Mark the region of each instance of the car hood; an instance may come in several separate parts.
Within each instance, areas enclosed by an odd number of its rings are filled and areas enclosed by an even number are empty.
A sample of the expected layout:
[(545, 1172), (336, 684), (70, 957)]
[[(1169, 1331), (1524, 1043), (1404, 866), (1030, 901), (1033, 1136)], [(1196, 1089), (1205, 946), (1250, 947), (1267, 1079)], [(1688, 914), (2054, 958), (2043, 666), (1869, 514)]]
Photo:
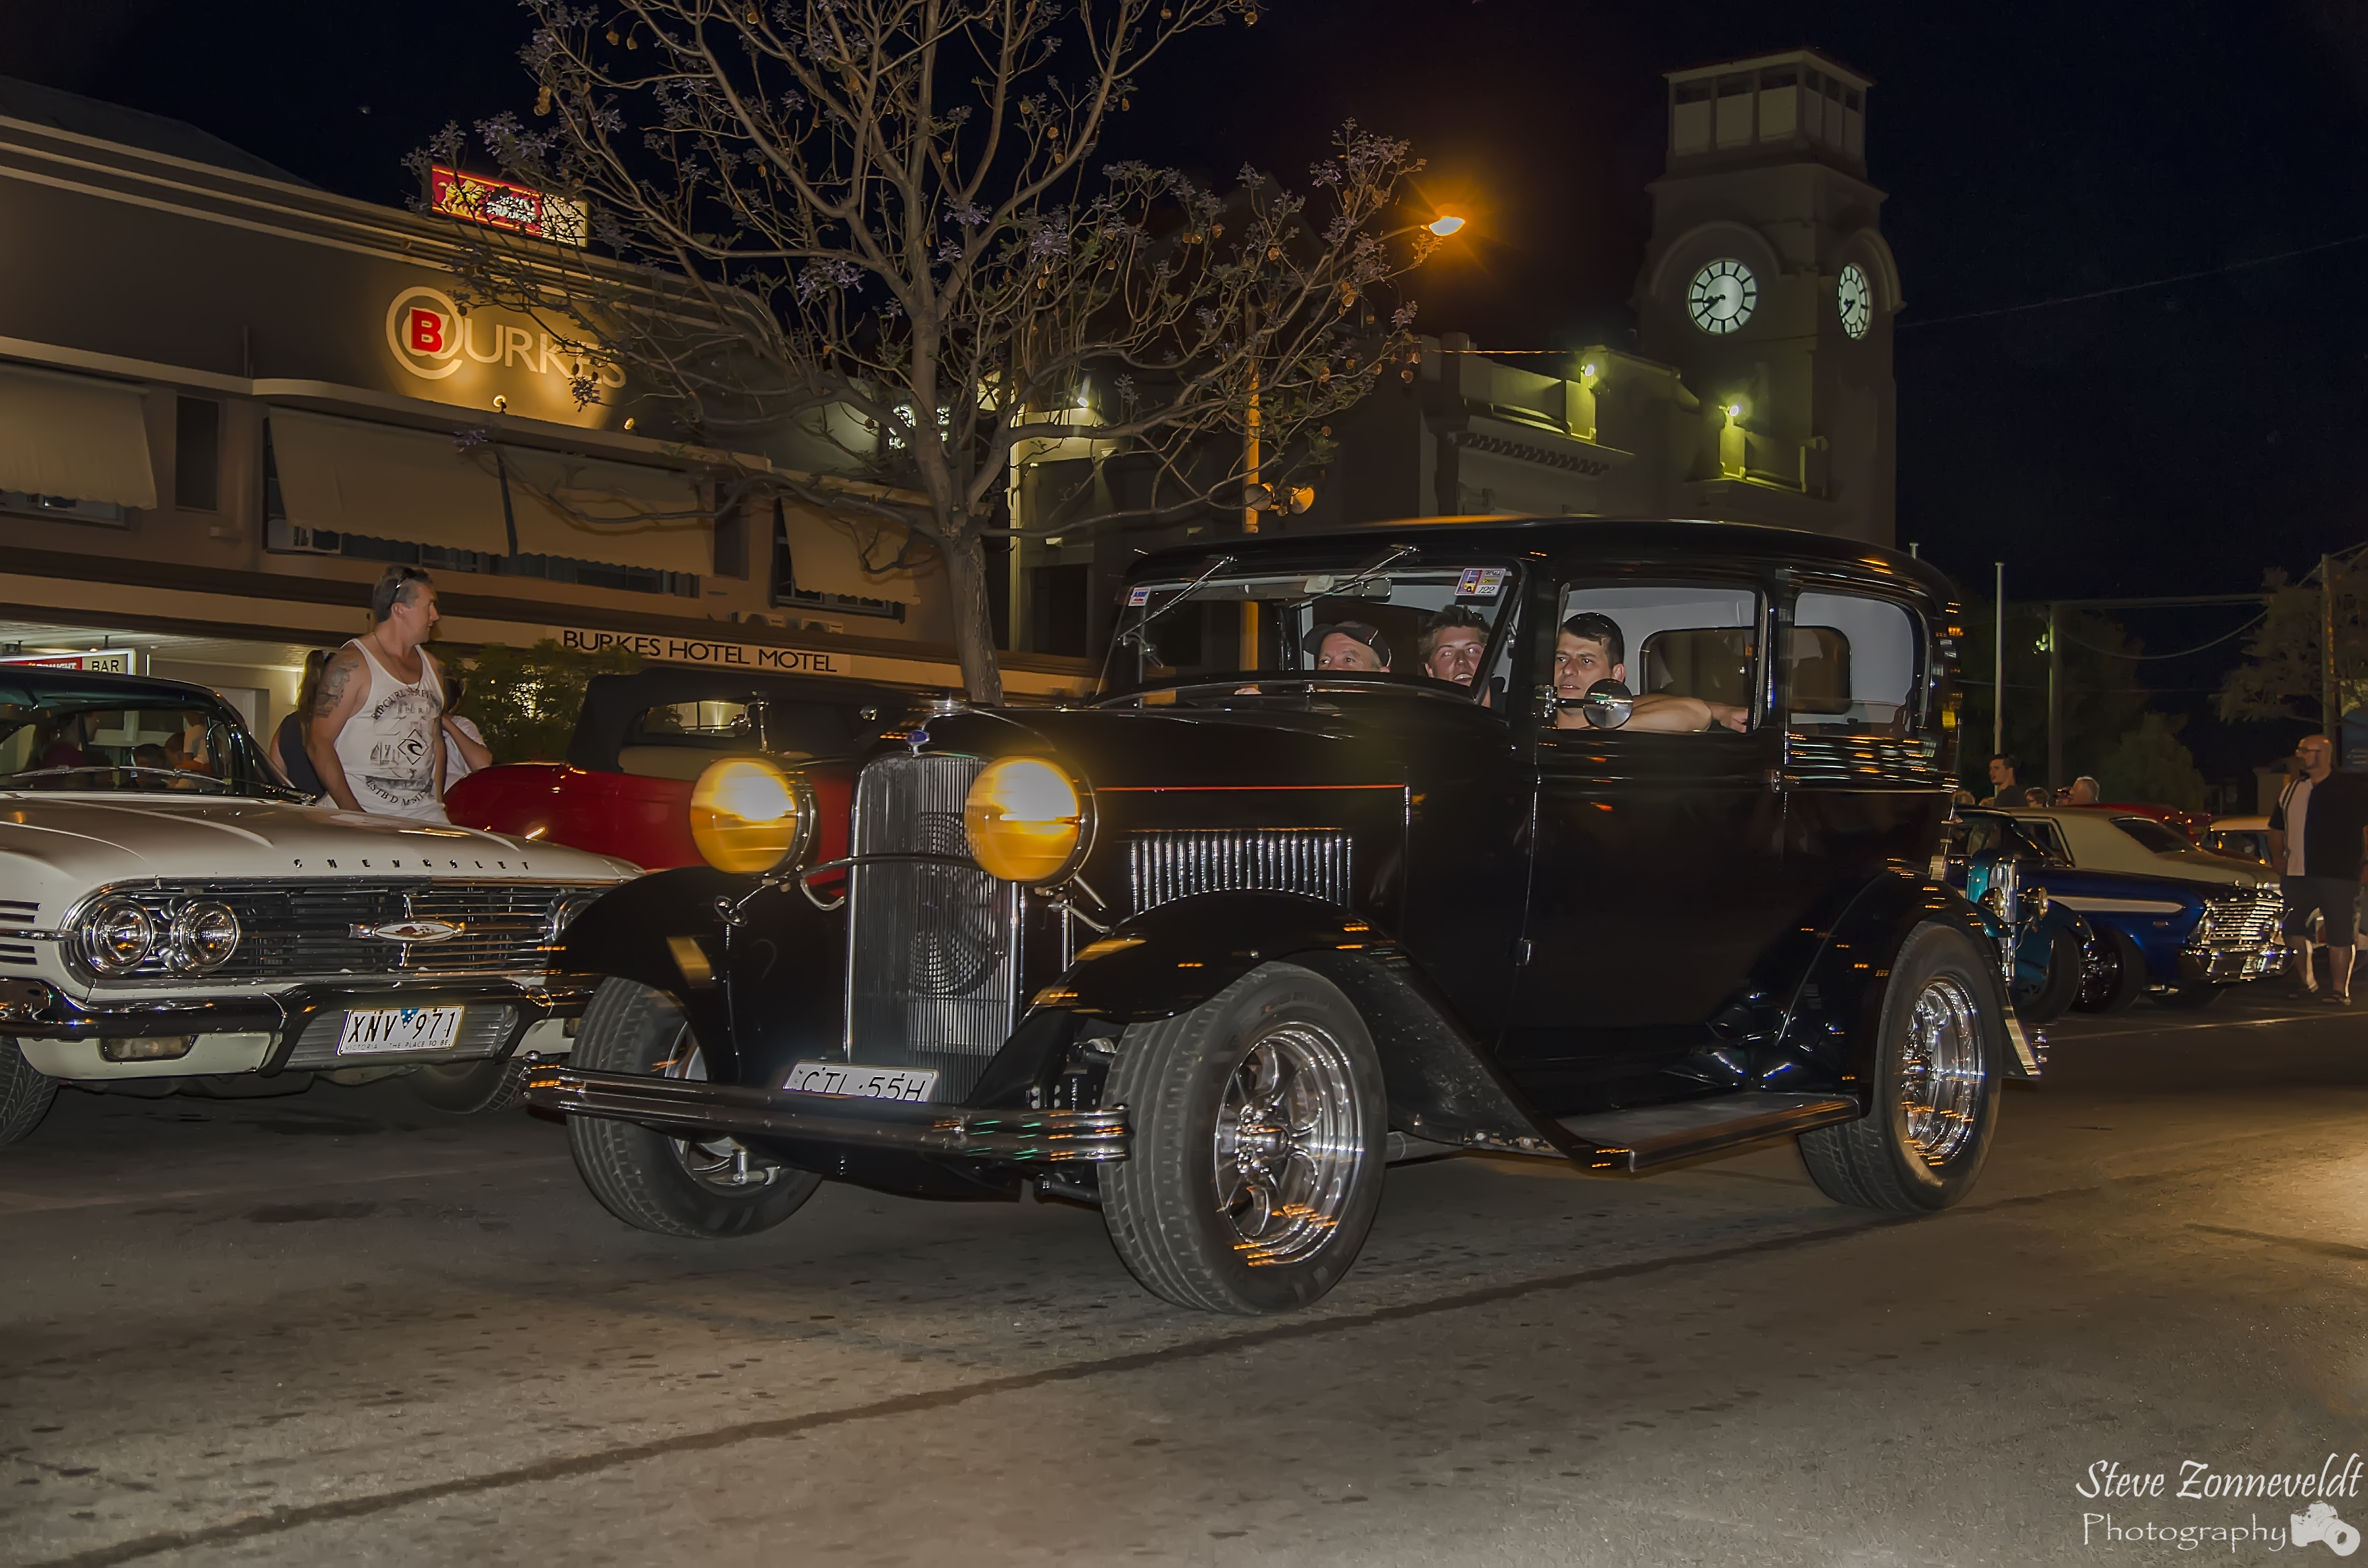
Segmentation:
[(632, 869), (600, 855), (463, 828), (254, 800), (158, 800), (72, 796), (46, 792), (0, 794), (0, 858), (87, 883), (138, 877), (217, 879), (259, 876), (325, 880), (389, 873), (504, 878), (529, 881), (613, 881), (632, 873)]

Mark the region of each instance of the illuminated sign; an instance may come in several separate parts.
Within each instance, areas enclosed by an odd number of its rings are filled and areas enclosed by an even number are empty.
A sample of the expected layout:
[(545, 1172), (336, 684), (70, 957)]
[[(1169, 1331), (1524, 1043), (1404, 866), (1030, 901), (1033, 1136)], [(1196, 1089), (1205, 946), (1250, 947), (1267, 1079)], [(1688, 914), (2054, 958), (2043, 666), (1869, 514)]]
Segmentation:
[[(400, 290), (391, 301), (384, 322), (386, 340), (396, 362), (414, 377), (440, 382), (468, 368), (473, 378), (500, 377), (463, 394), (470, 402), (490, 397), (495, 390), (520, 396), (540, 389), (542, 395), (518, 413), (549, 418), (570, 396), (573, 381), (588, 374), (605, 392), (624, 386), (624, 370), (612, 363), (599, 363), (559, 342), (531, 319), (484, 306), (463, 314), (449, 293), (422, 284)], [(532, 383), (520, 381), (521, 373), (537, 378)]]
[(82, 653), (24, 654), (0, 657), (0, 665), (51, 667), (120, 674), (146, 673), (140, 667), (142, 661), (137, 650), (94, 650)]
[(582, 203), (507, 182), (434, 165), (430, 171), (429, 202), (433, 211), (483, 224), (577, 246), (586, 244), (586, 210)]

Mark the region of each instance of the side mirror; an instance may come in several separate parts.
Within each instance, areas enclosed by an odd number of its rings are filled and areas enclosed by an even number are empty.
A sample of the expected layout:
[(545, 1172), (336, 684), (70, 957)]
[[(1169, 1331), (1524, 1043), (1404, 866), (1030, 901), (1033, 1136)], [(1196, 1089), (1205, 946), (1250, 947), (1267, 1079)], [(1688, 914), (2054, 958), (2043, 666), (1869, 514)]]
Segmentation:
[(1578, 700), (1584, 717), (1591, 726), (1616, 729), (1625, 724), (1633, 713), (1634, 699), (1629, 688), (1615, 679), (1607, 677), (1595, 682)]

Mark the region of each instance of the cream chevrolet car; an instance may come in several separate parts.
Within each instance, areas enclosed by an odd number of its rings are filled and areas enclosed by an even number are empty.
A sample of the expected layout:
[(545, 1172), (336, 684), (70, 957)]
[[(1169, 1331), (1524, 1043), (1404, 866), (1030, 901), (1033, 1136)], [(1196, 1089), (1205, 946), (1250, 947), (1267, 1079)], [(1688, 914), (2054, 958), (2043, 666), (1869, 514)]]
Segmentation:
[(18, 665), (0, 666), (0, 1145), (31, 1133), (63, 1084), (137, 1093), (191, 1086), (219, 1095), (294, 1089), (319, 1074), (346, 1084), (404, 1074), (428, 1104), (457, 1112), (491, 1108), (515, 1097), (511, 1060), (523, 1046), (562, 1053), (589, 987), (549, 975), (546, 959), (568, 921), (635, 869), (602, 856), (495, 835), (317, 807), (279, 785), (234, 711), (206, 688), (169, 681)]

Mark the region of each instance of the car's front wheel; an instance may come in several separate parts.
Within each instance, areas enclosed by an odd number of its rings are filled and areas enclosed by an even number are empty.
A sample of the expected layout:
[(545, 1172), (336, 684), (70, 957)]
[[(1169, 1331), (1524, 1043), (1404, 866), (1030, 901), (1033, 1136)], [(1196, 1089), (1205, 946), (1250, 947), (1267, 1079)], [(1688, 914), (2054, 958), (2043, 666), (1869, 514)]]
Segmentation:
[(1996, 972), (1972, 937), (1955, 927), (1928, 923), (1910, 935), (1895, 963), (1882, 1016), (1871, 1113), (1861, 1119), (1803, 1133), (1797, 1142), (1810, 1175), (1830, 1199), (1855, 1206), (1900, 1212), (1931, 1212), (1952, 1205), (1971, 1190), (1995, 1131), (2008, 1043)]
[[(677, 1138), (628, 1122), (576, 1116), (568, 1118), (569, 1144), (585, 1182), (603, 1206), (623, 1221), (655, 1233), (696, 1238), (746, 1236), (780, 1224), (806, 1201), (820, 1186), (821, 1176), (768, 1161), (728, 1137), (703, 1141)], [(703, 1058), (690, 1025), (671, 995), (632, 982), (612, 977), (601, 983), (586, 1012), (570, 1064), (592, 1071), (706, 1079)]]
[(44, 1119), (56, 1096), (58, 1083), (27, 1063), (15, 1040), (0, 1036), (0, 1148), (15, 1143), (30, 1135)]
[(2108, 926), (2095, 928), (2089, 961), (2074, 1007), (2086, 1012), (2111, 1014), (2126, 1011), (2146, 989), (2148, 979), (2144, 955), (2134, 938), (2124, 932)]
[(2084, 947), (2077, 932), (2067, 926), (2059, 926), (2049, 933), (2049, 952), (2044, 981), (2016, 1003), (2018, 1015), (2025, 1025), (2037, 1026), (2052, 1022), (2070, 1008), (2079, 994), (2085, 977)]
[(1387, 1105), (1379, 1058), (1361, 1017), (1337, 985), (1303, 967), (1269, 962), (1188, 1014), (1127, 1029), (1106, 1085), (1104, 1102), (1125, 1107), (1131, 1137), (1128, 1159), (1105, 1167), (1100, 1177), (1104, 1219), (1120, 1258), (1147, 1290), (1178, 1305), (1209, 1311), (1255, 1315), (1307, 1306), (1338, 1284), (1359, 1253), (1380, 1201), (1386, 1157)]

